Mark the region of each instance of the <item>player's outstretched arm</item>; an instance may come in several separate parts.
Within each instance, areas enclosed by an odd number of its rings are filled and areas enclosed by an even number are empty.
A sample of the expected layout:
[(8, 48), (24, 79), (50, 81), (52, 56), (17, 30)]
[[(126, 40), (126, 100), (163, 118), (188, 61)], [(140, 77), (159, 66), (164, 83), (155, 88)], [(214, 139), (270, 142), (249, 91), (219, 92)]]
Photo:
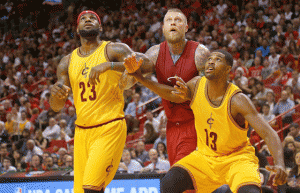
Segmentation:
[(267, 122), (263, 118), (257, 111), (250, 99), (245, 95), (241, 93), (237, 93), (239, 94), (234, 95), (231, 102), (231, 113), (234, 118), (237, 114), (241, 114), (249, 123), (259, 135), (259, 136), (263, 138), (267, 145), (275, 161), (275, 166), (266, 168), (273, 171), (277, 174), (274, 179), (274, 185), (281, 185), (286, 183), (287, 174), (285, 170), (285, 167), (283, 155), (283, 150), (280, 139), (277, 134)]
[(63, 108), (68, 96), (71, 89), (70, 90), (70, 85), (68, 71), (70, 55), (66, 55), (68, 56), (63, 57), (59, 64), (57, 68), (57, 77), (58, 81), (54, 84), (50, 92), (51, 93), (50, 98), (50, 105), (52, 109), (56, 112), (60, 111)]
[[(111, 43), (106, 46), (107, 51), (107, 56), (110, 62), (106, 62), (98, 65), (92, 68), (89, 76), (89, 80), (90, 84), (94, 85), (97, 84), (98, 78), (101, 74), (108, 70), (112, 70), (122, 72), (124, 72), (125, 68), (123, 64), (124, 64), (124, 59), (134, 53), (134, 51), (127, 45), (123, 43)], [(143, 74), (148, 73), (154, 72), (154, 67), (153, 63), (149, 60), (145, 54), (139, 53), (135, 53), (137, 58), (139, 59), (143, 59), (143, 63), (141, 67), (141, 71)]]

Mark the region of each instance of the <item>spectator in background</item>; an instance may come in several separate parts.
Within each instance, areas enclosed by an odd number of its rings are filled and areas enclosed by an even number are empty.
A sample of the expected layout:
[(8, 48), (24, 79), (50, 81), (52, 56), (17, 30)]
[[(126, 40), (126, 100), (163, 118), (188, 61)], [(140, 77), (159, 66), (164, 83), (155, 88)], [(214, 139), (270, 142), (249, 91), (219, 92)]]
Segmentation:
[(27, 113), (24, 111), (22, 111), (21, 114), (21, 118), (19, 122), (18, 123), (17, 134), (21, 134), (22, 132), (25, 128), (29, 130), (30, 130), (31, 126), (31, 122), (30, 124), (29, 120), (27, 120)]
[(71, 130), (71, 128), (67, 127), (67, 123), (65, 119), (61, 119), (59, 122), (59, 126), (62, 132), (63, 132), (69, 136), (69, 137), (73, 137), (74, 135), (74, 134)]
[(259, 57), (255, 57), (254, 62), (254, 66), (249, 68), (249, 75), (247, 76), (252, 77), (259, 79), (260, 81), (261, 77), (261, 72), (263, 68), (263, 66), (261, 64), (261, 59)]
[(288, 186), (286, 192), (300, 192), (300, 183), (298, 182), (300, 178), (300, 168), (299, 170), (300, 162), (300, 152), (297, 152), (295, 155), (295, 165), (289, 173), (289, 177), (287, 182)]
[(161, 142), (164, 143), (166, 147), (167, 144), (166, 139), (166, 127), (164, 127), (160, 130), (159, 135), (159, 137), (155, 140), (154, 144), (154, 148), (157, 149), (158, 142), (159, 143)]
[(265, 59), (263, 63), (263, 67), (264, 67), (262, 70), (261, 74), (262, 78), (262, 80), (265, 80), (273, 76), (273, 69), (272, 69), (268, 60), (269, 59)]
[(58, 139), (60, 136), (60, 131), (61, 133), (60, 127), (56, 124), (56, 120), (54, 118), (50, 118), (49, 122), (49, 126), (44, 130), (42, 134), (44, 138), (48, 139), (49, 141)]
[(123, 152), (122, 157), (122, 161), (119, 165), (118, 171), (122, 172), (124, 171), (128, 173), (133, 173), (138, 172), (142, 169), (142, 165), (137, 161), (133, 159), (131, 159), (131, 157), (130, 153), (128, 149), (124, 149)]
[(142, 162), (143, 163), (144, 163), (149, 160), (149, 156), (147, 151), (145, 149), (145, 143), (142, 141), (138, 141), (137, 145), (136, 146), (137, 154), (137, 158), (141, 160)]
[[(144, 125), (146, 125), (148, 123), (152, 124), (153, 127), (156, 133), (160, 132), (159, 131), (159, 124), (160, 124), (159, 120), (158, 120), (152, 116), (154, 115), (153, 114), (151, 110), (147, 110), (146, 115), (147, 120), (145, 121)], [(144, 127), (144, 134), (146, 134), (146, 127)]]
[(28, 168), (26, 168), (26, 172), (35, 171), (41, 171), (43, 170), (42, 165), (42, 159), (41, 155), (35, 154), (32, 157), (31, 162), (30, 160), (30, 164)]
[(300, 148), (300, 129), (298, 123), (292, 123), (289, 127), (289, 131), (288, 136), (292, 137), (295, 140), (293, 141), (296, 147), (299, 148)]
[(285, 65), (281, 65), (280, 68), (280, 73), (279, 78), (278, 76), (272, 85), (276, 86), (277, 85), (283, 86), (286, 85), (287, 82), (292, 76), (291, 72), (288, 72), (287, 67)]
[(59, 169), (58, 165), (54, 164), (53, 159), (51, 156), (46, 157), (44, 160), (44, 164), (45, 162), (44, 169), (42, 170), (49, 171), (57, 170)]
[(276, 120), (275, 122), (275, 120), (271, 122), (270, 121), (274, 119), (275, 119), (275, 115), (270, 112), (270, 107), (269, 105), (265, 103), (265, 104), (262, 105), (262, 115), (265, 120), (272, 126), (275, 125)]
[(158, 136), (158, 135), (153, 126), (151, 123), (146, 123), (144, 127), (145, 127), (146, 133), (142, 136), (142, 140), (143, 139), (145, 144), (153, 144), (157, 138)]
[(150, 149), (149, 151), (149, 155), (151, 163), (145, 167), (141, 169), (141, 172), (152, 172), (157, 171), (166, 173), (170, 168), (170, 163), (166, 160), (164, 160), (158, 159), (158, 153), (156, 149)]
[(273, 110), (276, 104), (275, 99), (275, 95), (273, 91), (269, 92), (267, 92), (266, 99), (267, 99), (266, 104), (268, 104), (270, 108), (270, 111), (273, 115)]
[(67, 129), (68, 127), (67, 131), (68, 130), (70, 129), (74, 135), (75, 127), (75, 122), (77, 118), (76, 113), (76, 111), (74, 107), (72, 106), (71, 105), (68, 109), (68, 111), (69, 119), (65, 121), (67, 121)]
[(49, 142), (47, 138), (43, 137), (43, 134), (41, 129), (39, 129), (35, 131), (35, 133), (34, 140), (36, 145), (43, 150), (45, 150), (48, 146)]
[(31, 140), (28, 140), (26, 144), (27, 148), (27, 150), (28, 150), (25, 158), (25, 162), (27, 163), (31, 162), (31, 160), (33, 156), (33, 155), (37, 155), (42, 156), (43, 154), (43, 153), (42, 149), (36, 146), (34, 140), (30, 139)]
[(8, 143), (9, 141), (9, 136), (8, 132), (5, 128), (5, 123), (1, 121), (0, 122), (0, 143)]
[(11, 113), (7, 113), (6, 117), (5, 128), (7, 131), (9, 135), (13, 135), (16, 131), (17, 127), (17, 122), (16, 122), (12, 119), (12, 115)]
[(26, 157), (23, 157), (21, 152), (18, 150), (14, 150), (12, 154), (13, 158), (12, 162), (15, 167), (18, 167), (16, 166), (20, 163), (21, 164), (25, 158)]
[(125, 110), (125, 116), (127, 124), (128, 131), (127, 132), (129, 133), (136, 130), (139, 130), (138, 125), (139, 125), (139, 121), (136, 117), (137, 113), (139, 114), (141, 114), (144, 109), (144, 107), (139, 108), (138, 111), (139, 112), (136, 112), (136, 108), (142, 104), (142, 102), (140, 100), (140, 95), (137, 93), (136, 92), (133, 96), (133, 102), (129, 103), (126, 109)]
[[(269, 44), (267, 40), (265, 38), (262, 42), (261, 46), (256, 49), (255, 52), (256, 54), (256, 51), (260, 50), (262, 53), (262, 57), (264, 57), (264, 58), (269, 55), (270, 51), (270, 46), (267, 44)], [(254, 56), (257, 57), (257, 55)]]
[(67, 154), (67, 155), (64, 156), (65, 159), (63, 167), (65, 170), (73, 170), (73, 156)]
[(286, 143), (283, 150), (284, 150), (284, 158), (285, 166), (290, 169), (294, 167), (295, 166), (294, 157), (294, 156), (296, 152), (296, 148), (294, 142), (290, 142)]
[(168, 160), (168, 157), (166, 145), (162, 142), (160, 142), (157, 144), (157, 148), (154, 148), (157, 150), (159, 159), (166, 160)]
[[(273, 112), (273, 114), (278, 115), (283, 113), (293, 108), (295, 105), (294, 101), (292, 101), (288, 98), (288, 94), (287, 92), (283, 90), (281, 93), (281, 97), (275, 106)], [(283, 116), (282, 122), (285, 124), (285, 123), (289, 124), (293, 122), (292, 115), (294, 113), (294, 109)]]
[(284, 46), (282, 50), (282, 52), (280, 56), (279, 61), (280, 66), (282, 65), (286, 66), (287, 70), (289, 71), (296, 70), (295, 67), (295, 63), (294, 65), (295, 60), (294, 56), (291, 54), (290, 54), (287, 46)]
[(273, 90), (269, 88), (265, 88), (265, 86), (263, 82), (261, 81), (259, 81), (256, 85), (256, 87), (258, 91), (259, 92), (255, 95), (254, 99), (257, 99), (259, 103), (260, 105), (261, 103), (261, 105), (267, 101), (267, 93), (269, 92), (273, 92)]
[(279, 69), (279, 61), (280, 55), (276, 53), (276, 50), (274, 46), (271, 46), (270, 49), (270, 54), (268, 58), (269, 63), (270, 61), (270, 67), (274, 70), (272, 71), (277, 71), (275, 70)]
[(15, 167), (13, 166), (12, 165), (12, 159), (9, 157), (5, 157), (4, 156), (3, 163), (2, 173), (9, 172), (15, 172), (17, 171)]

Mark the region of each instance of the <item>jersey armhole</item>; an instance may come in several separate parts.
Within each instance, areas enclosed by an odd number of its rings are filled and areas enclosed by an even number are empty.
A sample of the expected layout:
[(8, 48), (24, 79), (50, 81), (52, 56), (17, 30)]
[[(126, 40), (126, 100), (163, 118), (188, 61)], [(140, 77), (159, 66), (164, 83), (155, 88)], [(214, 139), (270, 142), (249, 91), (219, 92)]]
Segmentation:
[(112, 43), (109, 41), (108, 42), (105, 46), (104, 51), (104, 55), (107, 62), (111, 62), (108, 56), (107, 52), (107, 48), (108, 44)]
[(230, 98), (229, 101), (228, 105), (227, 109), (228, 107), (227, 113), (228, 111), (228, 115), (230, 119), (235, 126), (241, 130), (246, 131), (248, 130), (248, 126), (249, 126), (248, 122), (245, 118), (245, 124), (244, 122), (245, 128), (241, 127), (234, 119), (231, 113), (231, 103), (233, 96), (234, 96), (239, 93), (243, 93), (242, 92), (240, 89), (235, 91), (234, 92)]
[(200, 82), (200, 81), (202, 78), (201, 76), (196, 82), (196, 84), (194, 94), (190, 104), (190, 107), (192, 107), (194, 101), (197, 95), (198, 89)]

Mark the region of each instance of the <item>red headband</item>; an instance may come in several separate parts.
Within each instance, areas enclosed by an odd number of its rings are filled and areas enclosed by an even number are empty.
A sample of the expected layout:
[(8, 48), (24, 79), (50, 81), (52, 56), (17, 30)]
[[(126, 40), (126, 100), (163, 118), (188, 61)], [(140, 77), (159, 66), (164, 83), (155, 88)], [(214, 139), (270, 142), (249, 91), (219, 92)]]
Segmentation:
[(89, 10), (84, 10), (86, 11), (82, 11), (79, 15), (77, 21), (77, 26), (79, 24), (79, 20), (82, 15), (89, 13), (94, 14), (97, 18), (100, 25), (101, 23), (101, 21), (98, 15), (96, 15), (98, 14), (93, 11)]

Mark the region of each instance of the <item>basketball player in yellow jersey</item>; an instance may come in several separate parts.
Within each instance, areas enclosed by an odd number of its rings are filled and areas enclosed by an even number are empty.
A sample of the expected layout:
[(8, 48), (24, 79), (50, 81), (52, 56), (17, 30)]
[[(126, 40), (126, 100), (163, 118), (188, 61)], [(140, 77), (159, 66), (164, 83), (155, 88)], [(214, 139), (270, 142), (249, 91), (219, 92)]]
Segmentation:
[[(51, 91), (50, 104), (52, 109), (57, 112), (62, 109), (69, 93), (72, 91), (77, 115), (74, 146), (74, 193), (103, 193), (105, 188), (112, 180), (118, 168), (126, 138), (126, 123), (124, 119), (123, 107), (124, 107), (123, 91), (119, 89), (119, 81), (122, 74), (114, 70), (114, 62), (121, 62), (133, 52), (127, 45), (120, 43), (112, 43), (99, 40), (100, 31), (102, 31), (101, 22), (99, 17), (94, 11), (83, 11), (78, 17), (77, 25), (78, 23), (77, 31), (80, 35), (81, 46), (62, 59), (57, 69), (57, 76), (58, 80), (53, 87)], [(93, 84), (88, 83), (90, 73), (95, 67), (100, 68), (106, 68), (107, 70), (99, 76), (97, 76), (97, 82)], [(108, 71), (108, 61), (110, 66)]]
[[(218, 50), (211, 53), (205, 65), (205, 77), (195, 77), (186, 84), (181, 78), (175, 76), (176, 82), (175, 87), (166, 86), (146, 79), (137, 72), (131, 74), (141, 83), (162, 97), (173, 102), (180, 103), (187, 100), (191, 100), (191, 105), (195, 118), (195, 125), (197, 133), (197, 150), (196, 150), (173, 165), (162, 181), (162, 188), (164, 193), (180, 193), (190, 189), (194, 189), (200, 193), (210, 193), (217, 189), (220, 185), (228, 184), (232, 192), (236, 193), (260, 193), (260, 179), (258, 171), (258, 160), (247, 136), (248, 122), (265, 141), (275, 160), (275, 166), (266, 168), (275, 172), (274, 185), (281, 185), (285, 183), (287, 177), (283, 157), (283, 152), (280, 140), (277, 134), (259, 114), (248, 97), (242, 93), (238, 87), (227, 81), (233, 62), (232, 55), (223, 50)], [(132, 62), (132, 56), (125, 60), (125, 68), (133, 69), (137, 61)]]

